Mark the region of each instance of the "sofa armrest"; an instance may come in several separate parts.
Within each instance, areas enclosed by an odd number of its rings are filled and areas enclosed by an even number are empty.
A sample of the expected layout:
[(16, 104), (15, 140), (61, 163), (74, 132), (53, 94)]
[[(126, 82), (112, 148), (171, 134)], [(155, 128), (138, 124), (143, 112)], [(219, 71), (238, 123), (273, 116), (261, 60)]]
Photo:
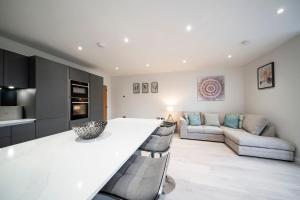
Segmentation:
[(186, 138), (187, 136), (187, 130), (188, 124), (186, 120), (182, 117), (180, 117), (179, 125), (180, 129), (179, 127), (180, 134), (180, 138)]

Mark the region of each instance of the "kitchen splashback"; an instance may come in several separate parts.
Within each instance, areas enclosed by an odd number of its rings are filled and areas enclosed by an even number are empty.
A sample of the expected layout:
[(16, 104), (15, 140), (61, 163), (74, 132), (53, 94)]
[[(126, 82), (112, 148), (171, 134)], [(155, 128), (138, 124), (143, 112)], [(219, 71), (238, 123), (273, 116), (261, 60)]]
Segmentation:
[(13, 120), (22, 119), (23, 117), (23, 106), (0, 106), (0, 121)]

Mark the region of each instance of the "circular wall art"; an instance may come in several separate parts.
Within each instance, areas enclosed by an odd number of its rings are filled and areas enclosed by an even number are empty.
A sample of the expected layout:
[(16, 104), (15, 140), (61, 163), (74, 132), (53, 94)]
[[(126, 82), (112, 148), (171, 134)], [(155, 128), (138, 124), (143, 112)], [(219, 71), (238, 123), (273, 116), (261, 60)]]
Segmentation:
[(205, 101), (215, 101), (224, 100), (225, 93), (224, 90), (224, 76), (209, 76), (207, 77), (202, 77), (198, 78), (198, 89), (197, 87), (198, 93), (198, 100)]

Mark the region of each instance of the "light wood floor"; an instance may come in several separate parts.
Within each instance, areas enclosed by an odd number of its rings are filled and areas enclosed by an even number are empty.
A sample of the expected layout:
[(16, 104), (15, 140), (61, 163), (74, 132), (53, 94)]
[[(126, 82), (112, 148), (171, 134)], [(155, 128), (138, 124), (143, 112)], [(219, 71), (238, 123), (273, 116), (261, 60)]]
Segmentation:
[(249, 157), (238, 156), (223, 143), (219, 143), (179, 139), (175, 134), (171, 148), (171, 158), (167, 174), (174, 178), (177, 187), (170, 193), (160, 199), (173, 200), (191, 200), (195, 199), (208, 200), (268, 200), (296, 200), (300, 199), (300, 167), (294, 163)]

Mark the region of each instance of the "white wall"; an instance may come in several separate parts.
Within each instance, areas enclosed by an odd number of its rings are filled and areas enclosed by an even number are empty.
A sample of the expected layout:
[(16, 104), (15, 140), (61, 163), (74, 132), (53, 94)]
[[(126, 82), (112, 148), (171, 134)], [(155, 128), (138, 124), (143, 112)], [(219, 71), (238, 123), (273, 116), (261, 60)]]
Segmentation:
[[(297, 159), (300, 163), (300, 125), (300, 81), (300, 34), (299, 36), (289, 41), (277, 49), (244, 67), (245, 83), (245, 108), (246, 112), (262, 114), (268, 118), (275, 125), (279, 136), (296, 145), (297, 147)], [(257, 89), (257, 83), (256, 72), (257, 68), (272, 61), (275, 61), (275, 88), (260, 90)]]
[[(143, 75), (130, 76), (112, 77), (112, 118), (124, 116), (129, 117), (153, 118), (166, 115), (166, 105), (174, 105), (174, 112), (187, 111), (209, 111), (240, 112), (244, 112), (243, 75), (242, 68), (220, 68), (218, 69), (211, 69), (194, 72), (178, 72)], [(225, 101), (197, 101), (197, 78), (203, 75), (225, 75)], [(151, 93), (143, 94), (133, 94), (132, 87), (133, 82), (148, 82), (149, 84), (154, 81), (157, 81), (159, 85), (159, 93), (155, 94)]]
[(104, 84), (107, 85), (108, 89), (108, 119), (112, 118), (111, 117), (111, 77), (107, 74), (99, 70), (92, 69), (85, 67), (79, 65), (66, 60), (52, 55), (42, 51), (33, 48), (14, 41), (0, 36), (0, 48), (3, 49), (18, 53), (23, 55), (30, 56), (36, 55), (44, 58), (64, 64), (68, 66), (83, 70), (103, 77), (104, 79)]

